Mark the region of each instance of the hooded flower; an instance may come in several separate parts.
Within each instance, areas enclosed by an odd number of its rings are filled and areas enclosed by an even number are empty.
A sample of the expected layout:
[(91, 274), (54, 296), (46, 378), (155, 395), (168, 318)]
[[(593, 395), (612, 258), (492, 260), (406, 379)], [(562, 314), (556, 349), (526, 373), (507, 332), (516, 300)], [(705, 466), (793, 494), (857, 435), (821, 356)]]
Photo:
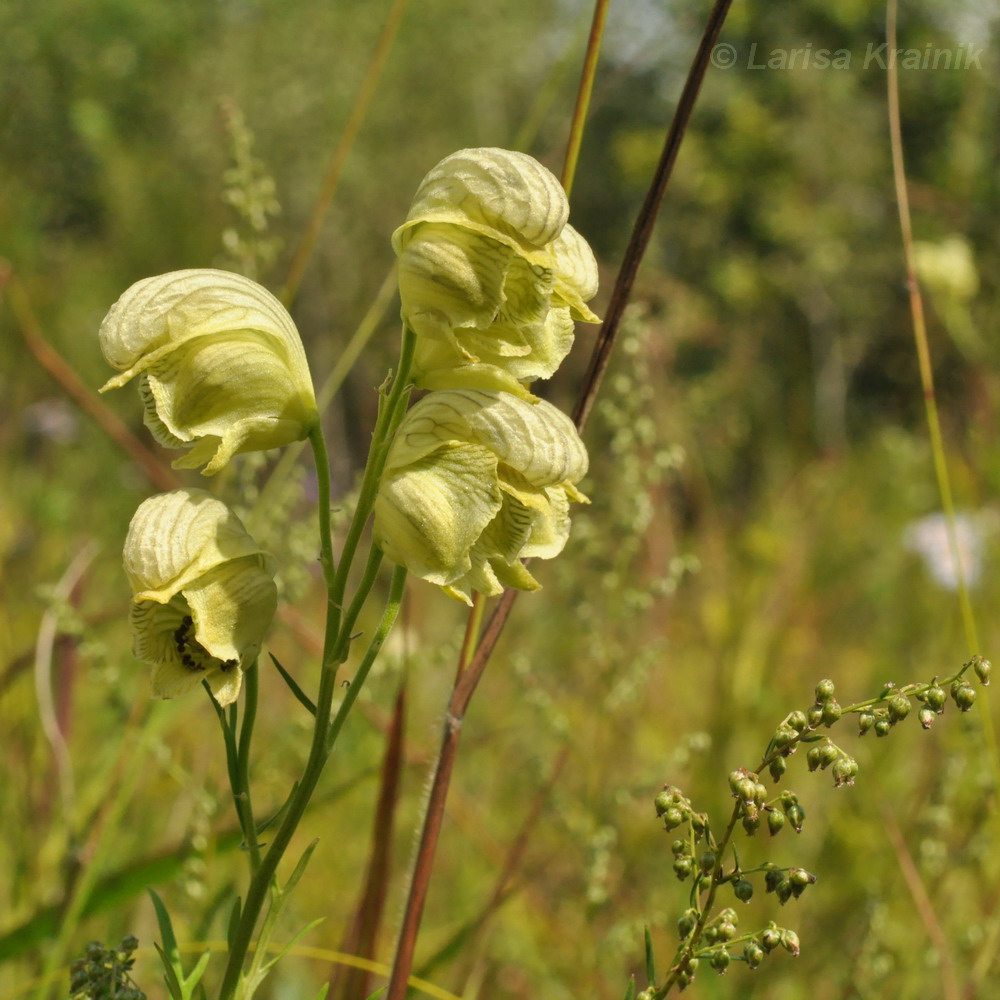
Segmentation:
[(157, 697), (176, 697), (206, 680), (220, 704), (233, 703), (239, 694), (243, 670), (256, 658), (277, 606), (273, 559), (261, 551), (234, 513), (222, 502), (199, 489), (181, 489), (149, 498), (139, 508), (131, 521), (124, 548), (124, 567), (133, 591), (130, 619), (135, 656), (153, 665), (152, 692)]
[(587, 502), (575, 487), (587, 470), (587, 453), (570, 419), (544, 400), (533, 404), (498, 390), (466, 389), (433, 391), (411, 409), (400, 424), (389, 453), (375, 505), (375, 539), (389, 557), (419, 577), (442, 586), (448, 593), (470, 603), (473, 589), (487, 595), (497, 595), (506, 587), (535, 591), (540, 586), (520, 561), (525, 558), (552, 558), (561, 552), (569, 535), (569, 501)]
[(587, 242), (567, 223), (569, 205), (558, 179), (532, 157), (501, 148), (462, 150), (443, 159), (421, 182), (405, 223), (392, 235), (398, 259), (403, 319), (417, 335), (414, 369), (417, 384), (426, 388), (482, 387), (503, 389), (532, 400), (523, 384), (552, 375), (572, 346), (575, 320), (598, 321), (585, 303), (597, 293), (597, 265)]
[(172, 448), (191, 447), (189, 452), (173, 464), (180, 469), (203, 466), (205, 476), (219, 471), (236, 453), (280, 447), (305, 437), (318, 418), (310, 372), (298, 331), (286, 310), (268, 290), (239, 274), (218, 270), (193, 268), (144, 279), (131, 286), (111, 309), (100, 328), (100, 344), (107, 362), (122, 373), (109, 381), (101, 391), (122, 386), (137, 375), (145, 410), (145, 422), (158, 442)]

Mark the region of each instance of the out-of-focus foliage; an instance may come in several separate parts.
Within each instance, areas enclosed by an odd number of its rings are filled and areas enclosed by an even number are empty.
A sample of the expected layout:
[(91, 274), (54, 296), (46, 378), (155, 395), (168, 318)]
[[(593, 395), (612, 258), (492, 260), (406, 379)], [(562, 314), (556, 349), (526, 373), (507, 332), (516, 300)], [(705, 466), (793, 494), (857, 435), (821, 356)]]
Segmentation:
[[(667, 955), (685, 898), (670, 874), (669, 839), (654, 820), (651, 797), (668, 780), (711, 809), (728, 810), (727, 772), (755, 760), (785, 712), (805, 706), (819, 677), (833, 676), (844, 699), (952, 670), (967, 656), (955, 601), (906, 545), (906, 525), (939, 508), (924, 427), (889, 163), (884, 69), (864, 58), (885, 39), (880, 4), (783, 2), (735, 6), (723, 36), (737, 64), (710, 71), (668, 193), (622, 346), (586, 437), (594, 461), (582, 488), (592, 497), (558, 563), (537, 567), (543, 593), (521, 597), (510, 632), (469, 715), (418, 963), (433, 981), (469, 996), (621, 996), (627, 973), (641, 969), (643, 922)], [(201, 698), (151, 705), (145, 671), (130, 655), (119, 550), (131, 513), (151, 490), (136, 468), (40, 369), (16, 332), (24, 320), (6, 293), (0, 305), (0, 561), (0, 716), (4, 721), (0, 857), (0, 996), (98, 939), (140, 938), (136, 979), (153, 996), (155, 921), (141, 890), (151, 882), (168, 901), (186, 941), (220, 938), (241, 858), (226, 801), (224, 765), (211, 707)], [(50, 342), (90, 387), (108, 379), (95, 333), (110, 304), (137, 278), (185, 267), (249, 267), (232, 192), (242, 182), (269, 205), (257, 278), (278, 293), (390, 7), (389, 1), (137, 0), (0, 4), (0, 245)], [(800, 837), (741, 844), (741, 858), (782, 854), (820, 876), (805, 900), (779, 912), (802, 937), (802, 957), (698, 979), (695, 996), (781, 999), (940, 995), (943, 968), (981, 991), (998, 976), (995, 774), (976, 713), (857, 744), (858, 786), (835, 791), (816, 775), (789, 778), (810, 817)], [(589, 13), (586, 4), (508, 0), (487, 4), (411, 0), (292, 311), (319, 382), (332, 367), (393, 262), (389, 241), (427, 168), (459, 147), (517, 144), (558, 172)], [(998, 316), (999, 103), (995, 10), (974, 0), (924, 0), (901, 9), (901, 46), (982, 49), (981, 68), (900, 72), (903, 131), (938, 389), (958, 503), (973, 515), (983, 571), (973, 592), (983, 654), (997, 654)], [(288, 932), (325, 913), (308, 944), (339, 948), (361, 880), (389, 708), (405, 669), (411, 715), (382, 959), (388, 958), (428, 756), (432, 752), (463, 624), (456, 608), (416, 581), (385, 663), (371, 680), (301, 836), (322, 838)], [(602, 265), (601, 312), (706, 12), (704, 3), (614, 3), (571, 211)], [(295, 600), (269, 644), (287, 668), (305, 674), (315, 662), (321, 600), (296, 559), (310, 559), (310, 472), (300, 498), (286, 488), (264, 537)], [(327, 415), (338, 498), (347, 505), (397, 338), (394, 304)], [(304, 711), (266, 671), (255, 776), (259, 811), (275, 806), (306, 749)], [(564, 746), (568, 754), (502, 908), (476, 925), (521, 825)], [(769, 52), (809, 46), (850, 52), (848, 69), (754, 69)], [(290, 957), (273, 980), (271, 996), (314, 995), (330, 964)], [(35, 637), (53, 619), (60, 627), (51, 654), (55, 699), (40, 711), (31, 672)], [(580, 327), (578, 346), (545, 394), (566, 403), (574, 393), (594, 328)], [(74, 586), (52, 590), (92, 539), (103, 546)], [(261, 470), (250, 456), (220, 484), (228, 500)], [(121, 393), (107, 404), (141, 435), (139, 406)], [(902, 871), (912, 859), (931, 907), (917, 906)], [(254, 170), (231, 173), (248, 155), (233, 114), (253, 133)], [(753, 900), (743, 922), (778, 918), (771, 900)]]

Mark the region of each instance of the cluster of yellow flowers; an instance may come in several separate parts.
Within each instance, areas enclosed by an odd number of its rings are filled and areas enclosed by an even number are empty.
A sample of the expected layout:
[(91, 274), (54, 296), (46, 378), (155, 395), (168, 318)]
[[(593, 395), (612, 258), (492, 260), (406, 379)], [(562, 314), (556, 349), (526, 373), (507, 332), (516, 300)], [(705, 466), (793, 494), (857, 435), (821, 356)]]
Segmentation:
[[(375, 505), (375, 539), (390, 559), (467, 602), (475, 590), (492, 596), (506, 587), (538, 589), (521, 559), (558, 555), (568, 538), (570, 501), (586, 501), (575, 487), (587, 470), (587, 454), (569, 418), (528, 391), (529, 382), (552, 375), (572, 345), (574, 320), (596, 321), (585, 303), (597, 292), (597, 268), (588, 244), (567, 224), (568, 202), (556, 178), (530, 156), (498, 149), (462, 150), (439, 163), (422, 182), (405, 223), (394, 235), (404, 322), (416, 337), (412, 375), (416, 386), (432, 390), (405, 415), (391, 445)], [(319, 419), (309, 368), (298, 331), (283, 305), (264, 288), (240, 275), (208, 268), (174, 272), (138, 281), (112, 306), (99, 331), (101, 349), (118, 373), (101, 391), (138, 379), (146, 425), (160, 445), (187, 450), (173, 465), (214, 475), (237, 453), (280, 447), (309, 436)], [(153, 665), (153, 694), (171, 698), (206, 681), (221, 705), (237, 699), (243, 672), (256, 658), (275, 610), (274, 565), (227, 506), (203, 490), (187, 488), (148, 498), (130, 524), (123, 556), (133, 594), (131, 614), (134, 654)]]
[(532, 590), (539, 586), (521, 561), (529, 557), (550, 558), (562, 551), (569, 533), (569, 501), (586, 501), (575, 487), (587, 470), (587, 453), (571, 421), (554, 407), (530, 394), (526, 384), (552, 375), (573, 345), (574, 320), (598, 321), (585, 304), (597, 292), (597, 264), (587, 243), (567, 222), (570, 207), (558, 179), (529, 155), (496, 148), (462, 150), (443, 159), (421, 182), (405, 223), (392, 236), (398, 257), (403, 322), (415, 333), (414, 382), (431, 391), (406, 414), (391, 448), (375, 507), (375, 538), (390, 558), (470, 604), (472, 591), (494, 596), (507, 587)]

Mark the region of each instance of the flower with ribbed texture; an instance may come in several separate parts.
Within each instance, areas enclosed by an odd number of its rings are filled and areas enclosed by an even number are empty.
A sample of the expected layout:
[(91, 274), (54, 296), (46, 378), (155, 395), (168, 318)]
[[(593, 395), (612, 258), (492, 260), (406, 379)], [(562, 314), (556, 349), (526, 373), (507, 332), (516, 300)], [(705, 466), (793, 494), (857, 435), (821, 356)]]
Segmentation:
[(503, 389), (531, 400), (526, 384), (552, 375), (572, 346), (575, 320), (598, 321), (585, 303), (597, 292), (597, 266), (589, 245), (567, 222), (570, 207), (556, 176), (527, 154), (494, 148), (462, 150), (443, 159), (421, 182), (405, 223), (392, 236), (398, 257), (403, 319), (418, 336), (413, 367), (417, 386), (434, 389), (472, 386)]
[(226, 705), (238, 698), (243, 672), (256, 658), (277, 606), (273, 559), (259, 548), (235, 514), (224, 503), (199, 489), (181, 489), (145, 500), (132, 519), (124, 547), (124, 567), (133, 591), (130, 618), (135, 656), (153, 665), (152, 688), (154, 696), (170, 698), (184, 693), (206, 680), (220, 704)]
[(392, 442), (375, 505), (375, 539), (388, 557), (421, 578), (442, 586), (449, 594), (471, 603), (472, 590), (494, 596), (507, 587), (533, 591), (540, 586), (520, 560), (527, 558), (552, 558), (561, 552), (569, 535), (569, 502), (587, 500), (575, 487), (589, 466), (586, 450), (569, 418), (545, 401), (531, 403), (503, 391), (478, 389), (432, 391), (405, 415)]
[(100, 345), (108, 363), (122, 373), (106, 383), (101, 392), (122, 386), (137, 375), (145, 410), (145, 422), (159, 444), (191, 450), (173, 464), (180, 469), (203, 466), (205, 476), (219, 471), (236, 453), (276, 448), (306, 437), (318, 418), (310, 372), (298, 331), (283, 305), (262, 286), (238, 274), (214, 269), (189, 269), (144, 279), (131, 286), (111, 309), (99, 330)]

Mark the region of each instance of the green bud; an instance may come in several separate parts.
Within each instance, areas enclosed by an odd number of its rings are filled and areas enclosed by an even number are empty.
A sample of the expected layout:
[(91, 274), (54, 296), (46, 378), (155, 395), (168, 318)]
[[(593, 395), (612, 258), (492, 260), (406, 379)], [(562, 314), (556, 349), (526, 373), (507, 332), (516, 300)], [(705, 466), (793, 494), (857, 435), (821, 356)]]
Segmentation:
[(991, 665), (990, 661), (980, 656), (975, 656), (971, 661), (976, 674), (983, 686), (988, 686), (990, 681)]
[(721, 975), (726, 973), (730, 964), (731, 960), (729, 953), (726, 949), (720, 949), (713, 953), (710, 960), (711, 967), (719, 974)]
[(756, 792), (756, 783), (752, 777), (746, 776), (738, 783), (737, 797), (746, 803), (750, 803), (755, 800)]
[(975, 689), (967, 683), (963, 683), (952, 689), (952, 696), (959, 709), (964, 712), (969, 711), (973, 706), (977, 697)]
[(137, 938), (132, 934), (127, 934), (122, 940), (119, 947), (121, 951), (127, 955), (137, 950), (139, 943)]
[(705, 834), (709, 827), (707, 814), (703, 813), (691, 812), (689, 818), (692, 829), (699, 839)]
[(686, 853), (688, 845), (687, 842), (681, 839), (675, 839), (671, 845), (671, 852), (675, 857), (682, 856)]
[(666, 809), (662, 816), (664, 823), (665, 829), (670, 831), (681, 825), (684, 821), (685, 817), (683, 812), (675, 806)]
[(925, 705), (918, 711), (918, 718), (922, 727), (926, 730), (931, 727), (938, 713), (933, 709)]
[(728, 777), (728, 781), (731, 792), (734, 797), (739, 797), (741, 784), (746, 777), (747, 773), (744, 767), (731, 771)]
[(678, 921), (678, 933), (679, 939), (683, 941), (689, 936), (696, 926), (699, 916), (698, 911), (689, 907)]
[(840, 758), (834, 763), (832, 771), (834, 777), (835, 787), (850, 786), (854, 784), (854, 780), (858, 772), (858, 764), (853, 758), (844, 756)]
[(788, 870), (787, 877), (793, 888), (801, 890), (810, 885), (815, 884), (817, 877), (804, 869), (795, 867)]
[(765, 884), (766, 892), (770, 893), (775, 892), (778, 886), (785, 878), (784, 871), (776, 866), (771, 866), (766, 869), (765, 874)]
[(750, 970), (754, 970), (759, 967), (765, 955), (764, 951), (761, 947), (754, 939), (746, 943), (743, 953), (745, 962)]
[(900, 694), (895, 694), (888, 700), (887, 707), (889, 718), (892, 723), (896, 723), (906, 718), (910, 710), (910, 703), (908, 698), (904, 695)]
[(654, 805), (657, 817), (662, 817), (674, 804), (674, 797), (664, 790), (657, 795), (654, 800)]
[(821, 705), (825, 704), (834, 698), (835, 690), (835, 686), (833, 681), (829, 679), (823, 679), (817, 685), (815, 691), (816, 702)]
[(780, 942), (783, 948), (794, 957), (798, 956), (800, 952), (800, 946), (799, 939), (796, 933), (788, 928), (781, 931), (781, 938)]
[(775, 893), (781, 905), (785, 905), (792, 896), (794, 888), (791, 882), (786, 878), (779, 883), (776, 888)]
[(887, 716), (877, 717), (874, 726), (874, 730), (877, 737), (884, 737), (888, 735), (892, 728), (892, 724)]
[(822, 709), (821, 718), (823, 724), (828, 727), (832, 726), (841, 718), (842, 712), (840, 704), (832, 698), (824, 704)]
[(737, 899), (744, 903), (749, 902), (753, 895), (754, 890), (751, 882), (745, 879), (739, 879), (733, 884), (734, 893)]
[(754, 836), (760, 825), (760, 818), (758, 813), (755, 809), (753, 813), (746, 813), (742, 819), (742, 825), (744, 830), (748, 836)]
[(871, 728), (875, 721), (875, 717), (873, 713), (869, 711), (861, 711), (858, 717), (859, 735), (865, 735)]
[(772, 779), (775, 783), (779, 782), (781, 778), (784, 774), (787, 768), (787, 764), (785, 758), (780, 756), (772, 760), (769, 766), (769, 772)]
[(785, 814), (796, 833), (801, 833), (801, 831), (805, 816), (805, 810), (797, 803), (785, 808)]
[(808, 727), (814, 729), (821, 725), (823, 714), (823, 705), (816, 704), (810, 707), (807, 713)]
[(716, 862), (716, 856), (715, 852), (710, 850), (702, 853), (698, 860), (698, 867), (703, 874), (709, 874), (714, 870)]
[(773, 921), (769, 921), (765, 929), (760, 936), (760, 943), (764, 951), (769, 953), (781, 944), (782, 938), (781, 931)]
[(693, 872), (693, 861), (689, 858), (677, 858), (673, 863), (672, 868), (678, 880), (683, 881)]
[(943, 711), (945, 705), (947, 700), (947, 692), (941, 686), (934, 684), (923, 692), (923, 700), (927, 706), (939, 713)]
[(736, 924), (730, 921), (723, 921), (717, 926), (718, 933), (717, 940), (727, 942), (736, 936)]
[(706, 927), (703, 932), (703, 938), (706, 944), (712, 945), (716, 943), (718, 939), (718, 929), (717, 925), (713, 924)]
[(772, 742), (775, 748), (783, 751), (794, 744), (798, 738), (798, 732), (794, 729), (787, 725), (781, 725), (775, 732)]
[(803, 732), (808, 726), (808, 720), (806, 714), (799, 710), (791, 712), (788, 717), (785, 724), (797, 733)]
[(817, 744), (813, 744), (807, 752), (807, 763), (810, 773), (816, 770), (822, 765), (822, 747)]
[(783, 828), (785, 823), (785, 814), (775, 809), (771, 809), (767, 811), (767, 821), (770, 834), (773, 836), (780, 832)]
[(841, 751), (831, 743), (826, 743), (820, 747), (820, 766), (824, 770), (839, 759), (841, 755)]
[(757, 806), (763, 806), (767, 799), (767, 789), (765, 785), (759, 781), (755, 783), (754, 802)]

